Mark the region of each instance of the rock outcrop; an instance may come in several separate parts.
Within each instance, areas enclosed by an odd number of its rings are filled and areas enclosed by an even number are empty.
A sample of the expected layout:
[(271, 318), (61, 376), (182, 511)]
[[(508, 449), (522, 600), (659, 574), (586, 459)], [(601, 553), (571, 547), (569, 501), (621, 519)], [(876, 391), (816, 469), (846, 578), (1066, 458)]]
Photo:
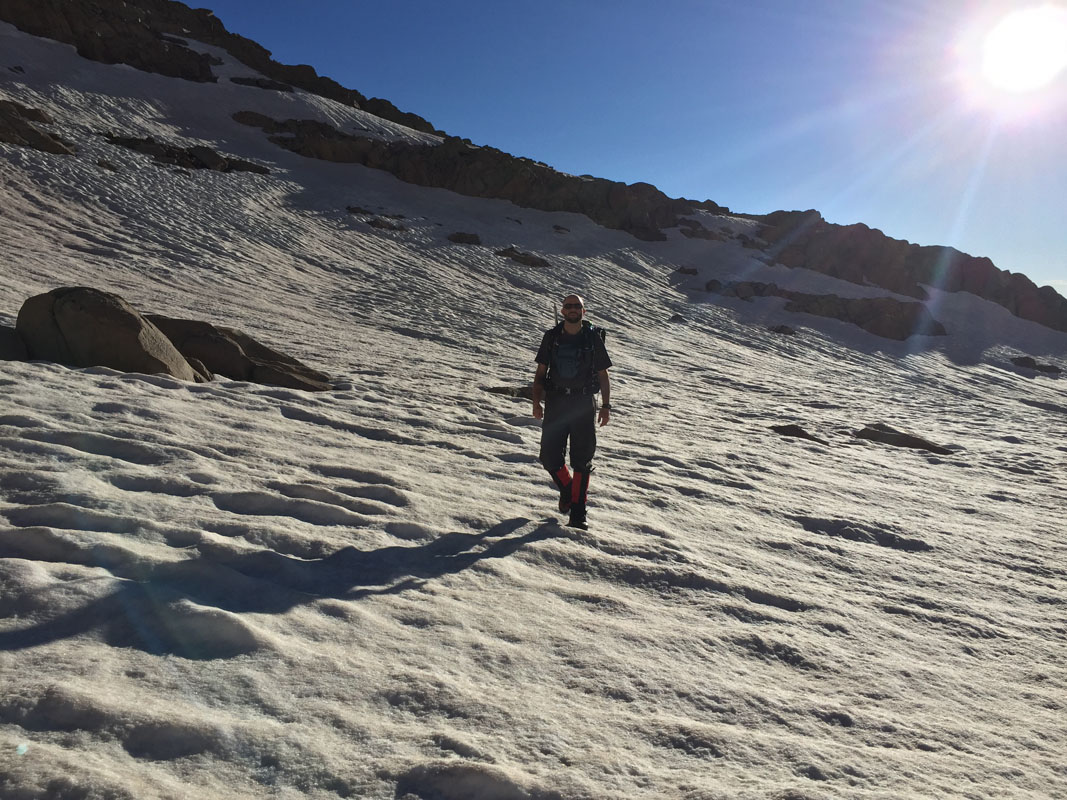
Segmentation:
[(313, 67), (306, 65), (284, 65), (272, 60), (270, 52), (252, 40), (229, 32), (215, 15), (207, 9), (195, 9), (174, 0), (4, 0), (0, 5), (0, 20), (11, 23), (25, 32), (73, 45), (82, 57), (110, 64), (126, 64), (145, 71), (200, 82), (213, 82), (217, 80), (211, 69), (216, 60), (190, 48), (187, 38), (219, 47), (241, 62), (272, 80), (349, 105), (420, 131), (440, 134), (429, 122), (416, 115), (401, 112), (387, 101), (365, 96), (317, 73)]
[(481, 245), (482, 243), (480, 236), (474, 233), (460, 232), (458, 231), (451, 234), (447, 237), (449, 241), (457, 244), (476, 245)]
[(233, 115), (236, 122), (264, 129), (274, 144), (307, 157), (341, 163), (355, 163), (389, 172), (407, 183), (446, 189), (470, 196), (510, 200), (520, 206), (542, 210), (581, 213), (605, 227), (626, 231), (642, 240), (659, 241), (667, 239), (662, 229), (679, 225), (681, 215), (693, 213), (695, 209), (723, 210), (709, 200), (699, 203), (669, 197), (647, 183), (626, 184), (596, 178), (567, 175), (530, 159), (519, 158), (490, 147), (477, 147), (462, 139), (448, 136), (440, 145), (421, 145), (387, 141), (346, 134), (323, 122), (308, 120), (277, 121), (256, 112), (244, 111)]
[(1012, 363), (1017, 366), (1028, 369), (1049, 374), (1061, 374), (1062, 370), (1056, 365), (1039, 363), (1033, 358), (1029, 356), (1020, 356), (1011, 358)]
[(46, 152), (61, 155), (73, 155), (77, 151), (73, 145), (48, 132), (38, 128), (36, 124), (53, 124), (53, 119), (45, 112), (24, 106), (14, 101), (0, 100), (0, 142), (37, 149)]
[(201, 145), (185, 148), (156, 141), (150, 137), (141, 138), (107, 135), (106, 139), (113, 144), (152, 156), (156, 161), (186, 169), (206, 169), (228, 173), (237, 171), (252, 172), (259, 174), (270, 174), (270, 170), (260, 165), (230, 156), (225, 156), (206, 146)]
[(156, 326), (186, 359), (202, 363), (210, 372), (233, 379), (309, 391), (322, 391), (329, 388), (329, 376), (305, 365), (298, 360), (265, 346), (246, 334), (232, 328), (217, 326), (207, 322), (172, 318), (158, 315), (148, 315), (148, 320)]
[(163, 373), (185, 381), (203, 380), (162, 332), (128, 303), (117, 295), (85, 287), (64, 287), (30, 298), (23, 305), (17, 317), (16, 329), (31, 359), (51, 361), (75, 367), (106, 366), (120, 371), (152, 374)]
[(897, 293), (923, 299), (929, 297), (923, 285), (950, 292), (966, 291), (1005, 307), (1014, 315), (1059, 331), (1067, 331), (1067, 300), (1049, 286), (1039, 288), (1025, 275), (998, 269), (989, 259), (971, 256), (949, 247), (918, 245), (890, 238), (880, 231), (861, 224), (842, 226), (826, 222), (816, 210), (787, 212), (781, 211), (766, 215), (759, 236), (766, 243), (767, 251), (780, 263), (790, 267), (809, 269), (862, 285), (873, 284)]
[(806, 313), (836, 319), (853, 324), (877, 336), (902, 341), (913, 335), (946, 335), (947, 331), (941, 323), (934, 318), (922, 303), (902, 301), (889, 297), (863, 298), (843, 298), (836, 295), (817, 295), (783, 289), (772, 283), (745, 281), (724, 284), (716, 279), (706, 283), (706, 291), (750, 301), (755, 297), (782, 297), (788, 300), (784, 308), (787, 312)]
[(799, 438), (825, 445), (830, 443), (809, 433), (799, 425), (796, 424), (772, 425), (771, 430), (785, 437)]
[(882, 423), (868, 424), (862, 429), (853, 433), (854, 437), (866, 440), (875, 441), (892, 446), (914, 449), (921, 449), (940, 455), (950, 455), (955, 451), (936, 444), (920, 436), (900, 431)]
[(549, 267), (550, 263), (545, 259), (534, 254), (521, 251), (513, 246), (508, 246), (510, 247), (495, 251), (495, 255), (509, 258), (525, 266), (541, 268)]

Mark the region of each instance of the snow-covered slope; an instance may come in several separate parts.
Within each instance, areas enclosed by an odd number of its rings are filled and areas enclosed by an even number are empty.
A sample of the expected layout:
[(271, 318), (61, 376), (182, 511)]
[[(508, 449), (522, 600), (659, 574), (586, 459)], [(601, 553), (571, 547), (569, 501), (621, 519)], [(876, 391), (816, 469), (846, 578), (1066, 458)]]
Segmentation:
[[(65, 284), (117, 291), (141, 309), (233, 325), (334, 375), (332, 390), (317, 395), (221, 380), (206, 384), (41, 363), (0, 362), (0, 797), (27, 798), (734, 798), (1058, 797), (1067, 794), (1065, 710), (1067, 383), (1010, 366), (1021, 352), (1067, 367), (1067, 338), (965, 294), (937, 298), (949, 336), (889, 343), (839, 322), (784, 314), (780, 300), (732, 301), (693, 291), (710, 277), (768, 279), (803, 290), (863, 294), (866, 289), (766, 264), (735, 242), (643, 242), (575, 215), (546, 213), (404, 184), (384, 172), (302, 159), (229, 118), (237, 110), (324, 121), (390, 138), (433, 139), (305, 93), (287, 95), (226, 83), (198, 85), (84, 61), (68, 47), (0, 27), (0, 96), (49, 111), (80, 153), (68, 158), (0, 144), (0, 323), (11, 325), (25, 297)], [(616, 416), (601, 432), (588, 533), (561, 527), (536, 452), (539, 431), (526, 402), (486, 391), (529, 381), (535, 348), (559, 297), (574, 288), (586, 296), (592, 318), (609, 329)], [(179, 172), (106, 142), (104, 131), (203, 145), (268, 166), (272, 174)], [(947, 457), (858, 440), (850, 432), (877, 420), (947, 445)], [(493, 253), (510, 245), (548, 259), (549, 268), (528, 268)], [(796, 422), (829, 445), (779, 437), (769, 426)], [(404, 232), (371, 228), (374, 215), (403, 215)], [(478, 232), (483, 246), (450, 244), (453, 231)], [(796, 338), (768, 333), (779, 322), (799, 328)], [(250, 74), (231, 62), (219, 74)], [(743, 231), (745, 219), (714, 219)]]

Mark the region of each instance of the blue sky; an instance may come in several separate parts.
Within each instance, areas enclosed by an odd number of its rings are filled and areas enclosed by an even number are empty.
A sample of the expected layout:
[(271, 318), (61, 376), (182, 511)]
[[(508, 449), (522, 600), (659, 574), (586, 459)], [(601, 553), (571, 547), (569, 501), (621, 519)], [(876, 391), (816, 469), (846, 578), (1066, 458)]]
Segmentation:
[(816, 208), (832, 223), (864, 223), (912, 243), (950, 245), (1067, 292), (1067, 72), (1042, 89), (1018, 96), (994, 90), (980, 76), (979, 41), (1007, 11), (1036, 4), (1006, 0), (733, 0), (558, 0), (442, 3), (429, 0), (323, 0), (301, 4), (238, 0), (208, 0), (228, 29), (256, 40), (284, 63), (303, 63), (368, 96), (383, 97), (454, 135), (539, 160), (569, 173), (652, 183), (669, 195), (711, 200), (744, 212)]

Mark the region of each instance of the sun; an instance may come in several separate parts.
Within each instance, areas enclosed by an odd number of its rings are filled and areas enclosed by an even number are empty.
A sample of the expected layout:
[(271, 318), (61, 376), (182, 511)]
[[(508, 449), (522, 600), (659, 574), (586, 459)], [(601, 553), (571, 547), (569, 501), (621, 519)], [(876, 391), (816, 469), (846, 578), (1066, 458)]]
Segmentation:
[(985, 81), (993, 88), (1011, 93), (1021, 94), (1035, 91), (1049, 85), (1067, 66), (1067, 6), (1044, 5), (1015, 11), (1005, 16), (991, 28), (985, 37), (982, 46), (981, 73)]

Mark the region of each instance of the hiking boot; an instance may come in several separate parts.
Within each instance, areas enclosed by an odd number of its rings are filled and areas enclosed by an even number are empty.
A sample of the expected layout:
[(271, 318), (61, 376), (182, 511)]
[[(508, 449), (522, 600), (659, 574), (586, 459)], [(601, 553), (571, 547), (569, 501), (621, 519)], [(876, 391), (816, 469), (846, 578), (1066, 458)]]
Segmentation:
[(587, 516), (585, 503), (573, 503), (570, 508), (570, 514), (567, 526), (582, 529), (587, 529)]
[(571, 473), (565, 465), (552, 474), (552, 478), (560, 493), (558, 508), (560, 513), (566, 513), (570, 510), (572, 503), (573, 484)]
[(568, 484), (560, 489), (560, 495), (558, 505), (559, 513), (566, 513), (572, 509), (572, 487)]

